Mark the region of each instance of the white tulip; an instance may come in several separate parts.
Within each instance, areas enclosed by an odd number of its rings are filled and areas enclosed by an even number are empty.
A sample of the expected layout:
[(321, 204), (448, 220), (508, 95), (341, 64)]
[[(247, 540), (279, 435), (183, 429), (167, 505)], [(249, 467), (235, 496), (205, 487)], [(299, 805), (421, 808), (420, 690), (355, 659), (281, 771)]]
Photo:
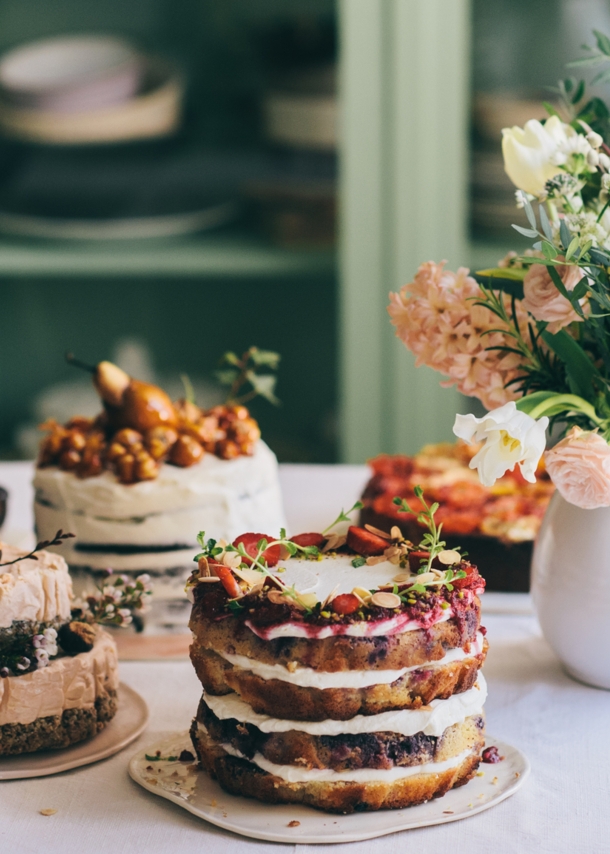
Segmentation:
[(481, 418), (477, 418), (473, 415), (457, 415), (453, 429), (454, 434), (470, 444), (484, 442), (482, 447), (471, 460), (470, 467), (477, 470), (482, 484), (489, 487), (500, 477), (519, 464), (523, 477), (531, 483), (535, 482), (535, 471), (546, 445), (545, 432), (549, 422), (548, 417), (542, 417), (537, 421), (517, 409), (513, 401), (489, 412)]
[(527, 121), (523, 129), (517, 126), (503, 129), (502, 149), (506, 173), (516, 187), (536, 197), (542, 194), (546, 181), (554, 177), (558, 171), (558, 164), (552, 160), (563, 159), (559, 148), (567, 142), (565, 126), (557, 116), (551, 116), (543, 126), (538, 120)]

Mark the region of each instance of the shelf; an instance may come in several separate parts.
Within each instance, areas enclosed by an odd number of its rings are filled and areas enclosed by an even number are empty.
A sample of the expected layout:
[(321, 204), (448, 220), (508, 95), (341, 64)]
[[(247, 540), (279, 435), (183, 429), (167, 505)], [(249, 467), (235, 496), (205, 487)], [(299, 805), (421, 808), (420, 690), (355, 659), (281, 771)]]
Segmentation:
[(119, 241), (85, 242), (50, 241), (0, 238), (0, 278), (16, 277), (125, 276), (136, 277), (256, 277), (331, 273), (335, 270), (336, 257), (333, 251), (314, 251), (290, 250), (274, 247), (252, 237), (232, 234), (220, 236), (198, 235), (181, 238)]

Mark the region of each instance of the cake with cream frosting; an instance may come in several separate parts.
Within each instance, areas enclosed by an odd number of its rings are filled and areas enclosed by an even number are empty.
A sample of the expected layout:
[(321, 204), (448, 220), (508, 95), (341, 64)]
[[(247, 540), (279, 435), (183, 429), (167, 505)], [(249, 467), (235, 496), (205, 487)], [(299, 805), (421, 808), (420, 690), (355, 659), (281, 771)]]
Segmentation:
[(203, 410), (187, 399), (173, 403), (160, 388), (132, 379), (111, 363), (103, 362), (91, 369), (105, 409), (96, 419), (75, 418), (63, 425), (48, 421), (34, 478), (36, 527), (39, 536), (47, 536), (59, 528), (73, 532), (75, 537), (64, 552), (79, 593), (89, 591), (108, 566), (126, 574), (148, 573), (153, 580), (155, 621), (165, 624), (186, 624), (189, 606), (184, 597), (184, 584), (198, 545), (193, 533), (203, 525), (231, 541), (242, 529), (260, 528), (279, 529), (284, 521), (276, 457), (260, 438), (259, 428), (246, 407), (236, 402)]
[(479, 595), (486, 585), (475, 567), (456, 550), (447, 550), (434, 523), (434, 504), (427, 514), (430, 531), (417, 548), (394, 526), (388, 534), (375, 528), (350, 526), (346, 533), (304, 534), (286, 540), (284, 532), (276, 541), (259, 534), (246, 534), (230, 543), (202, 539), (203, 550), (187, 587), (193, 602), (191, 659), (204, 690), (190, 733), (201, 764), (227, 791), (274, 803), (302, 803), (331, 812), (399, 808), (420, 803), (467, 782), (477, 770), (484, 742), (485, 681), (480, 671), (488, 648), (481, 623)]
[(71, 580), (65, 560), (59, 555), (42, 550), (28, 557), (24, 551), (0, 543), (0, 756), (24, 753), (50, 748), (63, 748), (95, 735), (112, 719), (116, 711), (118, 682), (116, 648), (113, 640), (101, 627), (75, 620), (74, 605)]

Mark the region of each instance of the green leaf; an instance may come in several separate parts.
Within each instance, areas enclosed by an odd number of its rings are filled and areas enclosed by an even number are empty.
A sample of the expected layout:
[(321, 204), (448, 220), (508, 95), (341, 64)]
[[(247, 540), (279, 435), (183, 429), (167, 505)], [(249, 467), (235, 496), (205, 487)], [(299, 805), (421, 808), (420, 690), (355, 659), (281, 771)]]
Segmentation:
[(261, 350), (255, 347), (250, 347), (250, 356), (255, 365), (260, 366), (267, 366), (273, 370), (277, 370), (282, 356), (276, 352), (264, 350)]
[(593, 33), (596, 39), (597, 45), (600, 51), (607, 56), (610, 56), (610, 38), (600, 31), (594, 29)]
[(221, 363), (225, 363), (233, 365), (238, 367), (240, 364), (240, 360), (238, 356), (234, 353), (229, 351), (229, 352), (224, 353), (220, 360)]
[(561, 118), (559, 114), (555, 108), (551, 103), (547, 101), (543, 101), (542, 104), (543, 107), (549, 116), (553, 116), (553, 115), (557, 116)]
[(222, 369), (216, 371), (215, 374), (216, 378), (221, 385), (228, 386), (232, 386), (240, 373), (235, 369)]
[(269, 374), (260, 375), (256, 374), (252, 371), (246, 371), (246, 377), (251, 384), (256, 393), (275, 405), (280, 405), (279, 399), (275, 396), (274, 392), (277, 381), (277, 377), (273, 375)]
[(541, 337), (565, 365), (566, 369), (569, 387), (572, 392), (590, 402), (595, 401), (596, 393), (594, 380), (598, 380), (601, 385), (601, 377), (590, 359), (582, 348), (564, 329), (555, 334), (551, 334), (545, 329), (540, 332)]
[(525, 214), (532, 229), (537, 230), (537, 224), (534, 212), (530, 203), (529, 200), (523, 197), (524, 199), (523, 205)]
[(475, 271), (474, 276), (493, 280), (494, 287), (497, 279), (501, 280), (522, 282), (527, 272), (526, 268), (520, 267), (498, 267)]
[(557, 257), (558, 253), (553, 244), (547, 241), (542, 242), (542, 251), (544, 255), (547, 260), (553, 260)]
[(572, 97), (571, 102), (574, 106), (583, 98), (585, 90), (585, 84), (584, 80), (580, 80), (576, 91)]
[(561, 219), (560, 224), (560, 234), (562, 245), (565, 250), (571, 242), (572, 236), (568, 227), (564, 219)]
[(530, 238), (534, 238), (538, 236), (538, 233), (532, 229), (525, 228), (519, 225), (513, 224), (512, 227), (518, 232), (524, 236)]
[(553, 242), (553, 234), (546, 210), (543, 205), (539, 205), (539, 212), (542, 229), (545, 235), (549, 241)]
[(579, 247), (579, 237), (575, 235), (572, 239), (566, 251), (566, 255), (565, 256), (566, 260), (570, 260), (574, 253)]
[(351, 565), (355, 568), (361, 567), (362, 566), (366, 564), (366, 559), (362, 557), (357, 557), (351, 561)]

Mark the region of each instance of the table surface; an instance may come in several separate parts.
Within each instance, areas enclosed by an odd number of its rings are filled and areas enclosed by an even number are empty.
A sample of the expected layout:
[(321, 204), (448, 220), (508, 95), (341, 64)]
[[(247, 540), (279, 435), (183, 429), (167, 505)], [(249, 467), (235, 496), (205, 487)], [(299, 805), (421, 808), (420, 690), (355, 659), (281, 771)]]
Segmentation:
[[(610, 746), (606, 734), (610, 723), (610, 693), (581, 685), (567, 677), (541, 635), (527, 596), (519, 594), (487, 594), (483, 601), (490, 648), (485, 670), (490, 692), (486, 707), (488, 732), (522, 749), (532, 762), (532, 775), (514, 797), (475, 817), (446, 825), (404, 832), (366, 842), (332, 846), (282, 845), (246, 839), (213, 827), (176, 806), (141, 789), (127, 775), (129, 756), (164, 732), (188, 729), (199, 698), (200, 686), (188, 660), (121, 662), (121, 679), (145, 697), (150, 709), (150, 726), (137, 742), (106, 761), (48, 778), (0, 783), (0, 852), (16, 854), (79, 854), (90, 851), (159, 854), (167, 852), (221, 854), (230, 846), (231, 854), (264, 854), (291, 849), (340, 852), (348, 847), (353, 854), (400, 854), (404, 852), (468, 854), (562, 854), (610, 852)], [(288, 521), (293, 530), (321, 529), (342, 507), (351, 507), (367, 477), (366, 467), (285, 465), (280, 468)], [(25, 540), (31, 525), (30, 463), (0, 463), (0, 483), (10, 490), (12, 500), (3, 537)], [(57, 809), (53, 816), (41, 816), (40, 809)]]

